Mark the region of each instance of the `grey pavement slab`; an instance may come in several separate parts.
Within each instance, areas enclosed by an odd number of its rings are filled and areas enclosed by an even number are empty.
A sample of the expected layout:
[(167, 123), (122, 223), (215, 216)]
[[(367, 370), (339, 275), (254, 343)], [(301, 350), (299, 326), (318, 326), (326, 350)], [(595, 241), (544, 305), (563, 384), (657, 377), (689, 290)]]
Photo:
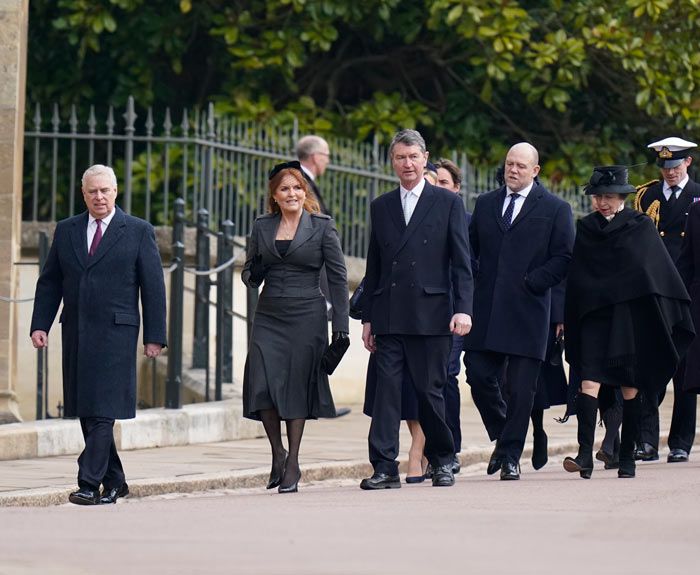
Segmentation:
[[(266, 438), (126, 451), (120, 453), (132, 493), (137, 497), (172, 492), (186, 492), (207, 489), (264, 486), (270, 465), (269, 445)], [(341, 418), (308, 421), (301, 449), (300, 459), (305, 479), (358, 478), (365, 476), (370, 470), (367, 460), (367, 437), (370, 419), (362, 414), (360, 406), (353, 406), (352, 413)], [(50, 505), (64, 502), (68, 492), (75, 488), (77, 470), (76, 455), (62, 456), (0, 462), (0, 505)], [(492, 448), (475, 407), (465, 400), (462, 407), (463, 450), (461, 456), (464, 465), (486, 461)], [(545, 412), (545, 428), (549, 436), (550, 453), (574, 454), (576, 434), (576, 421), (573, 417), (567, 424), (558, 424), (553, 418), (562, 414), (564, 408), (560, 406)], [(410, 439), (406, 424), (401, 425), (401, 460), (405, 462)], [(661, 433), (668, 429), (671, 401), (666, 401), (662, 409)], [(529, 457), (532, 437), (528, 437), (524, 459)], [(602, 440), (603, 430), (599, 428), (597, 440)]]

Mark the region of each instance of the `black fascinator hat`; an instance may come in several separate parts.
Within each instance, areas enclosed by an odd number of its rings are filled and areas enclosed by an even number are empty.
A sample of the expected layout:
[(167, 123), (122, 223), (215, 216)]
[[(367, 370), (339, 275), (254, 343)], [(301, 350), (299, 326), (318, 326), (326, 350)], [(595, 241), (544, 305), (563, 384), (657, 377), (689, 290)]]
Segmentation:
[(301, 165), (299, 161), (295, 160), (294, 161), (290, 161), (277, 164), (271, 169), (268, 176), (268, 180), (272, 180), (273, 177), (281, 171), (285, 169), (295, 169), (301, 171)]

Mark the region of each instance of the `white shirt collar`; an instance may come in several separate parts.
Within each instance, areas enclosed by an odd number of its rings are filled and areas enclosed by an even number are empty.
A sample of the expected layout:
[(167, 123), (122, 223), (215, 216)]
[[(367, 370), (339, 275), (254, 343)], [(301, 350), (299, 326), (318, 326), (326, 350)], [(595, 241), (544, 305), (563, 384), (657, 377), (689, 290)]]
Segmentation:
[(400, 193), (403, 200), (407, 194), (412, 193), (419, 198), (425, 186), (426, 180), (423, 178), (421, 178), (418, 184), (412, 189), (407, 189), (400, 185)]
[[(103, 218), (101, 218), (103, 229), (107, 227), (111, 221), (116, 211), (116, 207), (114, 207), (109, 215), (108, 215)], [(96, 220), (90, 213), (89, 215), (89, 219), (88, 226), (89, 226), (93, 225)]]
[[(519, 196), (526, 198), (532, 189), (534, 185), (534, 179), (530, 184), (518, 192)], [(512, 191), (509, 187), (506, 187), (507, 197), (508, 197), (516, 192)]]
[(302, 169), (305, 174), (313, 181), (315, 181), (315, 177), (314, 175), (307, 167), (300, 163)]
[[(680, 193), (684, 189), (689, 180), (689, 176), (687, 174), (684, 179), (678, 184), (679, 189), (680, 187)], [(670, 196), (671, 190), (671, 186), (665, 181), (664, 180), (663, 191), (664, 192), (668, 191)]]

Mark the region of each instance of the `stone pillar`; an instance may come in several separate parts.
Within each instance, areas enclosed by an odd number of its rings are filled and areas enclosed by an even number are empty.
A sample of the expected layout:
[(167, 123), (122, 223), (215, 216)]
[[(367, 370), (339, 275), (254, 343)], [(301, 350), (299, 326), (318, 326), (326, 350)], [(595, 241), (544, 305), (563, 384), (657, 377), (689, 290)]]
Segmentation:
[[(18, 261), (20, 253), (22, 190), (22, 173), (24, 130), (28, 4), (28, 0), (0, 0), (0, 296), (17, 297), (17, 271), (14, 262)], [(0, 423), (20, 421), (17, 399), (14, 391), (16, 376), (18, 335), (27, 335), (17, 333), (17, 305), (31, 305), (0, 302)]]

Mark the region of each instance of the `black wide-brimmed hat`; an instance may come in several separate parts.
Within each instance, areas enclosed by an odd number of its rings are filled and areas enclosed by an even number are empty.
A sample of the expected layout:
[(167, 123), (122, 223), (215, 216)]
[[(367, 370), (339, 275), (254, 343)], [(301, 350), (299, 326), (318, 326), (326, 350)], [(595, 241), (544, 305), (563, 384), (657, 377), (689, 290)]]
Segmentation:
[(588, 195), (619, 194), (625, 195), (636, 192), (636, 188), (628, 183), (628, 170), (626, 166), (620, 165), (612, 165), (595, 167), (592, 175), (588, 183), (584, 188), (584, 193)]

